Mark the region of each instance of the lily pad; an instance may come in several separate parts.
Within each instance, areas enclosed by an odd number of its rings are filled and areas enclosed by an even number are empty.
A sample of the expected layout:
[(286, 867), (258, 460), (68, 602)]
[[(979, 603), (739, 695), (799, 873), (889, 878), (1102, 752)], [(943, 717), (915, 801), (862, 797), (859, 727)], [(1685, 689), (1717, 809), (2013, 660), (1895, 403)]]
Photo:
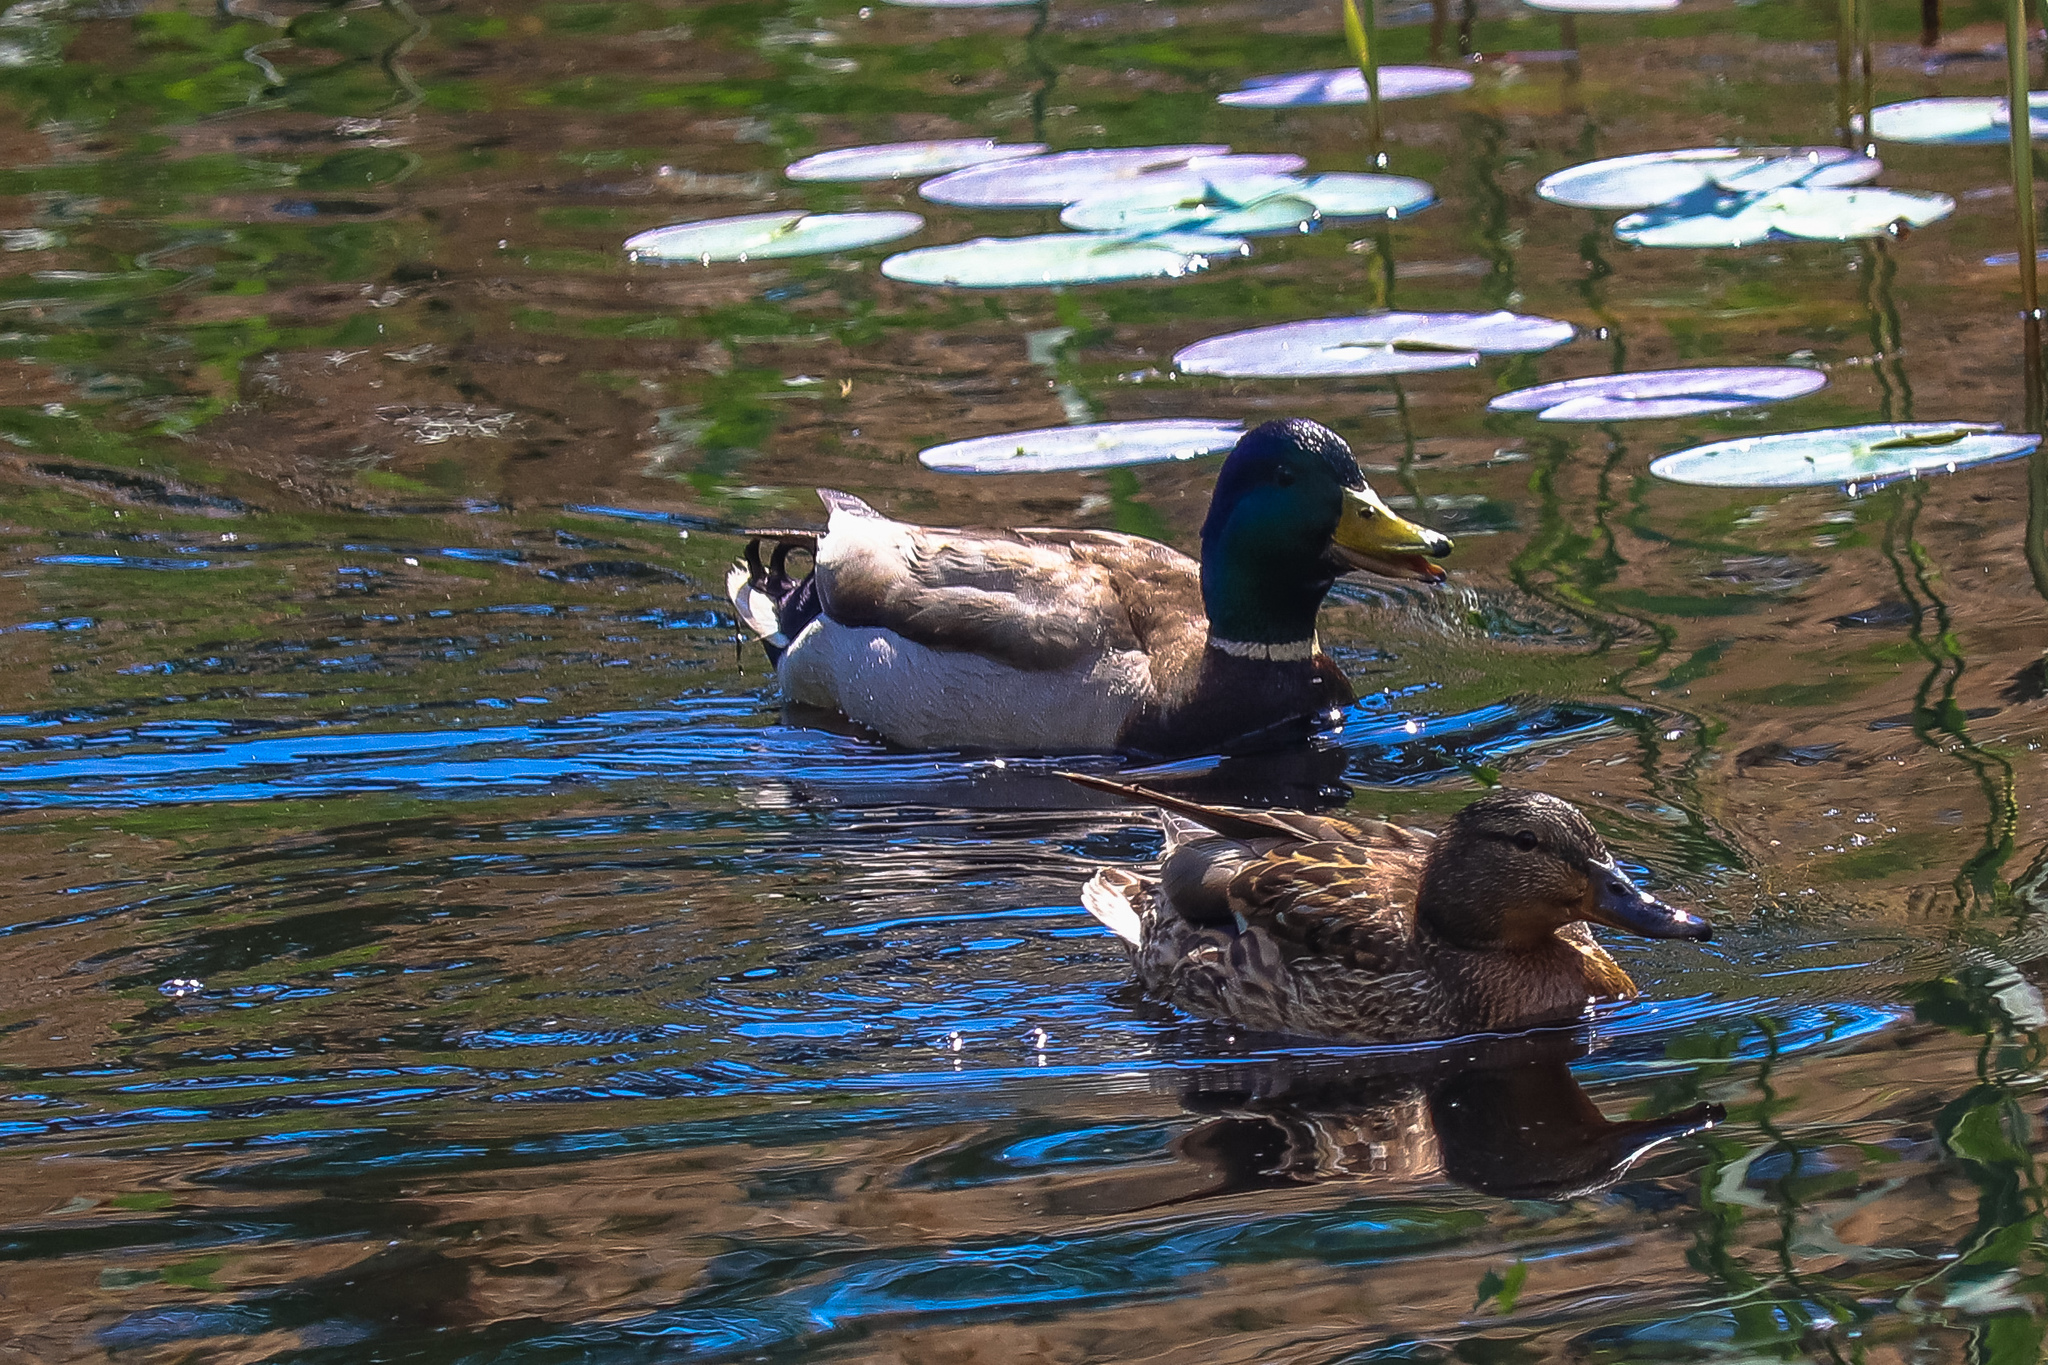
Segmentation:
[[(2010, 139), (2008, 100), (1994, 97), (1955, 97), (1921, 99), (1878, 107), (1870, 115), (1871, 134), (1881, 140), (1944, 145), (2004, 144)], [(2048, 91), (2030, 93), (2028, 99), (2030, 139), (2048, 139)]]
[(1090, 469), (1192, 458), (1229, 451), (1243, 434), (1242, 423), (1204, 420), (1153, 420), (1051, 428), (1004, 434), (945, 444), (920, 452), (919, 461), (933, 470), (955, 473), (1038, 473)]
[(839, 148), (809, 156), (790, 165), (785, 173), (792, 180), (806, 182), (830, 181), (862, 182), (936, 175), (971, 166), (1036, 156), (1046, 152), (1045, 144), (1000, 144), (991, 139), (948, 139)]
[(1882, 172), (1882, 162), (1838, 147), (1740, 149), (1727, 147), (1706, 147), (1637, 154), (1585, 163), (1546, 177), (1537, 185), (1538, 196), (1565, 206), (1609, 210), (1639, 209), (1666, 204), (1711, 188), (1743, 193), (1794, 186), (1833, 187), (1864, 184)]
[(1201, 169), (1177, 168), (1130, 176), (1096, 187), (1087, 196), (1068, 203), (1061, 215), (1062, 224), (1083, 231), (1153, 230), (1174, 225), (1178, 214), (1188, 223), (1201, 222), (1205, 216), (1247, 208), (1270, 199), (1295, 195), (1307, 184), (1298, 176), (1261, 169), (1249, 171), (1229, 165), (1237, 158), (1203, 158), (1192, 164)]
[(1799, 367), (1705, 367), (1587, 377), (1540, 385), (1497, 396), (1487, 405), (1491, 411), (1534, 412), (1544, 421), (1613, 421), (1692, 416), (1781, 401), (1813, 392), (1829, 382), (1823, 372)]
[(1034, 6), (1044, 3), (1044, 0), (885, 0), (886, 3), (907, 7), (942, 9), (965, 8), (989, 8)]
[(1124, 183), (1146, 175), (1183, 172), (1198, 179), (1293, 173), (1305, 164), (1301, 157), (1290, 154), (1233, 157), (1224, 146), (1196, 145), (1101, 149), (1066, 152), (996, 164), (971, 167), (939, 177), (920, 186), (919, 194), (930, 201), (965, 207), (1059, 207), (1112, 190)]
[(861, 248), (899, 239), (921, 229), (924, 219), (912, 212), (866, 212), (839, 214), (810, 214), (794, 211), (700, 221), (652, 229), (629, 238), (623, 246), (629, 260), (663, 263), (693, 262), (706, 263), (801, 256)]
[(1900, 226), (1920, 228), (1949, 215), (1955, 201), (1946, 195), (1875, 188), (1847, 189), (1794, 187), (1752, 195), (1716, 195), (1710, 191), (1623, 218), (1614, 227), (1618, 240), (1648, 247), (1742, 247), (1773, 239), (1842, 241), (1886, 235)]
[[(1363, 74), (1356, 67), (1290, 73), (1249, 78), (1241, 89), (1218, 95), (1218, 103), (1234, 107), (1265, 108), (1368, 104), (1368, 95)], [(1465, 90), (1475, 82), (1471, 72), (1439, 67), (1390, 65), (1379, 68), (1380, 97), (1383, 102)]]
[(1867, 491), (1901, 479), (1953, 472), (1963, 467), (2020, 458), (2036, 449), (2040, 436), (2004, 433), (1999, 426), (1967, 423), (1911, 423), (1870, 425), (1778, 434), (1716, 442), (1661, 457), (1651, 463), (1651, 473), (1674, 482), (1719, 487), (1757, 487), (1846, 486), (1850, 492)]
[(1126, 206), (1114, 195), (1070, 205), (1061, 215), (1061, 223), (1073, 229), (1110, 231), (1128, 235), (1180, 231), (1250, 236), (1312, 231), (1322, 216), (1314, 204), (1301, 198), (1277, 194), (1246, 205), (1190, 201), (1170, 205)]
[(1435, 202), (1434, 188), (1426, 182), (1412, 178), (1360, 173), (1337, 172), (1309, 177), (1298, 194), (1329, 218), (1366, 217), (1398, 218), (1419, 211)]
[(1139, 237), (1105, 233), (1056, 233), (1018, 238), (983, 238), (946, 246), (918, 249), (889, 257), (880, 268), (886, 277), (909, 283), (976, 288), (1043, 287), (1151, 278), (1178, 278), (1207, 267), (1212, 257), (1248, 255), (1249, 245), (1243, 238), (1195, 233), (1166, 233)]
[(1528, 7), (1542, 11), (1581, 14), (1607, 14), (1659, 12), (1678, 8), (1682, 0), (1522, 0)]
[[(1178, 171), (1138, 177), (1068, 206), (1061, 216), (1062, 224), (1081, 230), (1157, 231), (1180, 227), (1219, 232), (1252, 233), (1296, 230), (1311, 225), (1319, 217), (1401, 217), (1434, 203), (1434, 189), (1424, 181), (1400, 177), (1336, 172), (1307, 178), (1267, 173), (1203, 175)], [(1292, 201), (1307, 211), (1290, 218), (1291, 209), (1272, 207), (1277, 201)]]
[(1207, 338), (1177, 353), (1174, 364), (1185, 373), (1241, 378), (1306, 378), (1410, 373), (1475, 366), (1482, 354), (1546, 351), (1571, 339), (1575, 330), (1569, 322), (1501, 311), (1490, 313), (1426, 313), (1394, 312), (1289, 323)]

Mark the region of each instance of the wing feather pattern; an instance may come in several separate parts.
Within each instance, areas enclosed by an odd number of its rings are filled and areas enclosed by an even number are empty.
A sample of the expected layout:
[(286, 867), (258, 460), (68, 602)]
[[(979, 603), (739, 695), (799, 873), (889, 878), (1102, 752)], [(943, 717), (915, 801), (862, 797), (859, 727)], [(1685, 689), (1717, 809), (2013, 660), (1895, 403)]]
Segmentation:
[(887, 519), (850, 495), (821, 490), (832, 516), (819, 548), (815, 569), (826, 614), (843, 625), (883, 628), (929, 648), (968, 651), (1029, 671), (1067, 668), (1103, 652), (1147, 648), (1147, 637), (1175, 635), (1159, 618), (1159, 598), (1193, 596), (1196, 629), (1202, 629), (1198, 568), (1192, 560), (1154, 542), (1102, 532), (948, 530), (913, 526)]

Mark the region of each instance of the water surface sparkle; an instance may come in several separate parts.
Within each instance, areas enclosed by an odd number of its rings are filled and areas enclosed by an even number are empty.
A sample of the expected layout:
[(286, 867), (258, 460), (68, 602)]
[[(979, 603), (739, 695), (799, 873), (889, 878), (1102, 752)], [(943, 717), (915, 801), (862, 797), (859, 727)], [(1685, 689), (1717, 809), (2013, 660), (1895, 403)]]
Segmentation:
[[(1834, 6), (1376, 7), (1386, 85), (1377, 143), (1337, 6), (682, 4), (14, 7), (0, 239), (0, 1338), (26, 1360), (647, 1361), (2032, 1361), (2048, 1264), (2039, 1227), (2048, 522), (2043, 456), (1937, 470), (1921, 448), (1850, 449), (1849, 467), (1926, 476), (1849, 496), (1840, 487), (1707, 487), (1654, 477), (1652, 463), (1699, 448), (1775, 450), (1775, 432), (2025, 426), (1999, 64), (1972, 27), (1923, 55), (1917, 6), (1871, 14), (1882, 189), (1848, 225), (1781, 197), (1771, 223), (1697, 223), (1780, 190), (1867, 188), (1860, 39)], [(1230, 431), (1310, 415), (1350, 441), (1375, 489), (1403, 514), (1455, 536), (1440, 591), (1352, 577), (1330, 601), (1319, 637), (1360, 693), (1340, 737), (1283, 754), (1208, 756), (1146, 774), (1218, 800), (1339, 808), (1435, 828), (1485, 783), (1553, 790), (1581, 805), (1640, 882), (1716, 925), (1708, 944), (1607, 936), (1644, 993), (1577, 1026), (1394, 1049), (1248, 1036), (1147, 1001), (1115, 942), (1077, 903), (1096, 867), (1151, 868), (1160, 831), (1146, 814), (1064, 781), (1112, 757), (900, 753), (816, 715), (784, 714), (722, 585), (746, 529), (822, 519), (818, 486), (936, 525), (1086, 526), (1193, 548)], [(1793, 391), (1711, 411), (1580, 410), (1589, 420), (1539, 423), (1488, 402), (1567, 379), (1717, 367), (1790, 369)], [(1153, 251), (1144, 279), (1059, 219), (1225, 223), (1246, 196), (1266, 205), (1227, 246)], [(1104, 467), (1100, 448), (965, 453), (1014, 472), (979, 478), (916, 458), (990, 433), (1162, 434), (1164, 460)], [(624, 246), (682, 223), (754, 222), (671, 266), (629, 261)], [(968, 289), (910, 282), (884, 263), (987, 238)], [(1637, 250), (1614, 235), (1623, 213), (1686, 200), (1648, 226), (1694, 250)], [(1742, 154), (1593, 165), (1707, 142)], [(1885, 206), (1954, 204), (1908, 233)]]

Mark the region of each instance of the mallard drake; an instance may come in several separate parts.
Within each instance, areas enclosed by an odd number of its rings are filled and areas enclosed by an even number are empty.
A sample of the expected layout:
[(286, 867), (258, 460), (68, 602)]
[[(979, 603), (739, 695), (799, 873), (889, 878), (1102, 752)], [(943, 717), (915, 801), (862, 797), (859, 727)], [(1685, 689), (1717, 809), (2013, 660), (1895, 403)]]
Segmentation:
[(1156, 880), (1121, 869), (1100, 869), (1082, 890), (1083, 906), (1121, 939), (1144, 989), (1190, 1012), (1264, 1031), (1383, 1044), (1516, 1029), (1576, 1018), (1592, 1002), (1635, 998), (1638, 988), (1585, 927), (1595, 923), (1650, 938), (1708, 940), (1709, 922), (1640, 891), (1620, 869), (1592, 826), (1571, 803), (1534, 791), (1496, 790), (1462, 808), (1441, 837), (1384, 823), (1283, 812), (1246, 812), (1202, 805), (1095, 777), (1069, 773), (1077, 781), (1161, 808), (1166, 829), (1166, 856)]
[[(766, 643), (787, 701), (834, 710), (903, 747), (1032, 752), (1197, 753), (1258, 732), (1326, 726), (1354, 694), (1316, 639), (1316, 613), (1336, 578), (1353, 570), (1438, 583), (1451, 540), (1394, 514), (1370, 488), (1344, 440), (1317, 423), (1297, 419), (1263, 424), (1241, 438), (1221, 469), (1203, 530), (1201, 563), (1143, 537), (1096, 530), (948, 530), (896, 523), (849, 494), (820, 490), (831, 516), (825, 533), (761, 532), (727, 578), (739, 617)], [(812, 552), (812, 572), (792, 578), (786, 560), (796, 549)]]

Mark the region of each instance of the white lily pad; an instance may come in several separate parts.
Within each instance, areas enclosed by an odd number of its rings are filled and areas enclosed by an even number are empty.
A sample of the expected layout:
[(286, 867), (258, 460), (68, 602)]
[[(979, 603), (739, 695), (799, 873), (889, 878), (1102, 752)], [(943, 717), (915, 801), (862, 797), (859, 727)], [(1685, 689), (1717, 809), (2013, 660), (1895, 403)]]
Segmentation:
[[(1368, 94), (1363, 74), (1355, 67), (1289, 73), (1249, 78), (1241, 89), (1218, 95), (1218, 103), (1235, 107), (1264, 108), (1367, 104)], [(1380, 99), (1384, 102), (1465, 90), (1475, 82), (1471, 72), (1439, 67), (1390, 65), (1379, 68)]]
[(920, 462), (936, 471), (956, 473), (1036, 473), (1082, 470), (1192, 458), (1230, 451), (1244, 432), (1242, 423), (1205, 420), (1150, 420), (1052, 428), (1004, 434), (945, 444), (920, 452)]
[(1236, 158), (1201, 158), (1202, 170), (1179, 168), (1136, 175), (1096, 187), (1089, 195), (1067, 204), (1061, 215), (1062, 224), (1080, 231), (1144, 231), (1172, 225), (1177, 214), (1192, 224), (1205, 216), (1249, 207), (1269, 199), (1297, 194), (1307, 182), (1294, 175), (1263, 170), (1247, 171), (1227, 165)]
[(1884, 236), (1899, 227), (1920, 228), (1946, 217), (1956, 205), (1947, 195), (1869, 187), (1856, 189), (1791, 187), (1752, 195), (1723, 195), (1703, 204), (1703, 195), (1625, 217), (1614, 226), (1619, 240), (1647, 247), (1740, 247), (1776, 239), (1839, 241)]
[[(1928, 144), (1961, 145), (2006, 143), (2010, 137), (2008, 100), (1994, 97), (1955, 97), (1921, 99), (1878, 107), (1870, 115), (1871, 134), (1881, 140)], [(2028, 94), (2030, 139), (2048, 139), (2048, 90)]]
[(1058, 233), (1018, 238), (983, 238), (946, 246), (919, 249), (888, 257), (880, 267), (884, 276), (908, 283), (976, 288), (1044, 287), (1152, 278), (1178, 278), (1207, 267), (1212, 257), (1231, 257), (1249, 254), (1249, 243), (1237, 237), (1193, 233), (1166, 233), (1140, 237), (1103, 233)]
[(1181, 231), (1248, 236), (1312, 231), (1323, 216), (1312, 202), (1292, 196), (1276, 195), (1243, 206), (1195, 201), (1153, 206), (1126, 206), (1114, 196), (1085, 200), (1062, 211), (1061, 224), (1081, 231), (1106, 231), (1129, 235)]
[(1290, 154), (1234, 156), (1223, 146), (1194, 145), (1082, 150), (968, 168), (939, 177), (919, 186), (919, 194), (930, 201), (965, 207), (1056, 207), (1111, 191), (1123, 183), (1148, 175), (1183, 172), (1198, 179), (1293, 173), (1305, 164), (1301, 157)]
[(1911, 423), (1870, 425), (1776, 434), (1712, 443), (1661, 457), (1651, 463), (1651, 473), (1674, 482), (1719, 487), (1760, 487), (1845, 486), (1852, 492), (1867, 491), (1898, 480), (1955, 471), (1963, 467), (2020, 458), (2033, 451), (2042, 438), (2025, 434), (2007, 434), (1995, 425), (1964, 423)]
[(1433, 187), (1420, 179), (1362, 173), (1336, 172), (1309, 177), (1298, 193), (1328, 218), (1369, 217), (1398, 218), (1428, 207), (1436, 201)]
[(790, 179), (803, 182), (863, 182), (936, 175), (971, 166), (1036, 156), (1046, 152), (1045, 144), (1000, 144), (991, 139), (948, 139), (848, 147), (818, 153), (789, 165), (785, 173)]
[(1475, 366), (1482, 354), (1546, 351), (1571, 339), (1575, 330), (1569, 322), (1499, 311), (1491, 313), (1427, 313), (1393, 312), (1288, 323), (1209, 338), (1185, 348), (1175, 356), (1175, 365), (1185, 373), (1241, 378), (1298, 378), (1401, 374)]
[(700, 221), (652, 229), (629, 238), (623, 246), (629, 260), (663, 263), (691, 262), (706, 263), (800, 256), (855, 249), (896, 240), (920, 230), (924, 221), (918, 214), (905, 212), (865, 212), (838, 214), (811, 214), (793, 211)]
[(1602, 14), (1641, 13), (1667, 11), (1678, 8), (1682, 0), (1522, 0), (1528, 7), (1542, 11), (1581, 14)]
[(1837, 147), (1739, 149), (1727, 147), (1705, 147), (1646, 153), (1606, 159), (1575, 166), (1547, 177), (1536, 186), (1540, 198), (1571, 207), (1614, 210), (1640, 209), (1669, 203), (1711, 188), (1740, 192), (1760, 191), (1790, 186), (1833, 187), (1864, 184), (1883, 170), (1880, 161)]
[[(1252, 233), (1295, 230), (1321, 217), (1400, 217), (1434, 203), (1434, 189), (1424, 181), (1401, 177), (1336, 172), (1307, 178), (1269, 173), (1207, 175), (1176, 171), (1137, 177), (1068, 206), (1061, 216), (1062, 224), (1084, 231), (1156, 231), (1179, 227), (1219, 232)], [(1298, 201), (1307, 212), (1290, 219), (1287, 210), (1270, 207), (1277, 200)]]
[(1534, 412), (1544, 421), (1618, 421), (1699, 415), (1787, 400), (1824, 388), (1828, 381), (1823, 372), (1799, 367), (1705, 367), (1587, 377), (1539, 385), (1497, 396), (1487, 404), (1491, 411)]

